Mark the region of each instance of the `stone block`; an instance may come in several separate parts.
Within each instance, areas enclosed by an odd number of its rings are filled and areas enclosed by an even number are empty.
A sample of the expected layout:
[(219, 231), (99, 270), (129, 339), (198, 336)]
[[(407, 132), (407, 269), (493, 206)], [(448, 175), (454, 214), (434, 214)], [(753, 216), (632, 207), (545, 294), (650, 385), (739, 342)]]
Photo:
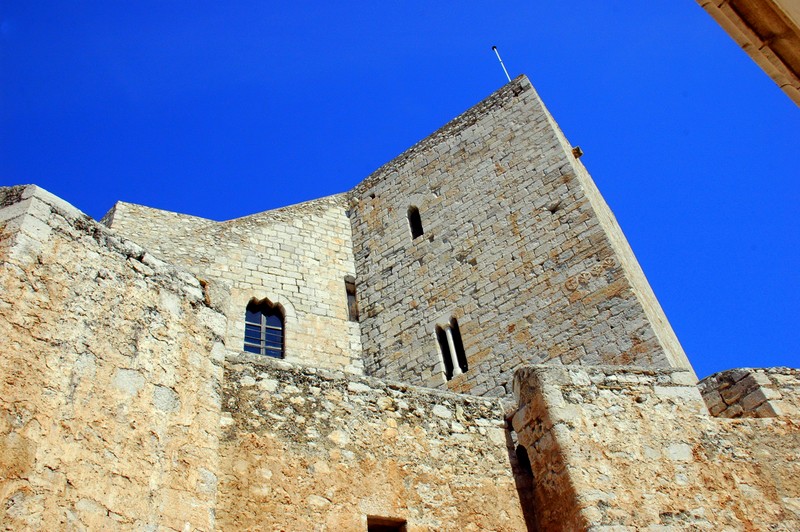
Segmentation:
[(665, 450), (665, 455), (670, 461), (688, 462), (693, 460), (692, 447), (685, 443), (674, 443), (667, 446)]
[(741, 399), (739, 403), (744, 411), (747, 412), (753, 411), (760, 405), (767, 400), (767, 398), (764, 393), (764, 389), (758, 388), (751, 392), (747, 395)]
[(747, 373), (740, 378), (733, 386), (722, 390), (720, 392), (723, 398), (727, 404), (734, 404), (753, 389), (757, 387), (757, 385), (755, 381), (749, 373)]
[(716, 416), (726, 409), (728, 405), (724, 402), (720, 393), (715, 390), (711, 391), (703, 394), (703, 398), (709, 411), (712, 416)]
[(699, 391), (695, 387), (677, 386), (654, 386), (654, 392), (657, 397), (663, 398), (667, 398), (685, 401), (702, 401)]
[(755, 416), (763, 418), (766, 417), (777, 417), (782, 415), (782, 412), (780, 408), (775, 406), (769, 402), (764, 402), (754, 409)]
[(737, 403), (728, 407), (719, 414), (719, 417), (730, 418), (736, 418), (742, 416), (744, 411), (740, 404)]
[(685, 371), (687, 372), (681, 371), (672, 373), (671, 377), (673, 382), (678, 385), (693, 386), (697, 385), (697, 379), (695, 375), (691, 372)]

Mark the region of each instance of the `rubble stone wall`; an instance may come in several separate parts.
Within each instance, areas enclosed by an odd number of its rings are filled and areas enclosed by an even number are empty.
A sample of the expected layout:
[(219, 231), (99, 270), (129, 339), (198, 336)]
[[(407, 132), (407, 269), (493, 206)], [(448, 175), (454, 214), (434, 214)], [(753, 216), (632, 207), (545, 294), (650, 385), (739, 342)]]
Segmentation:
[(246, 354), (230, 354), (226, 365), (221, 461), (225, 474), (221, 477), (217, 517), (221, 530), (265, 529), (274, 530), (366, 530), (367, 515), (406, 520), (408, 531), (473, 530), (519, 531), (526, 528), (509, 462), (508, 443), (502, 408), (497, 400), (464, 396), (305, 367)]
[(0, 189), (0, 509), (0, 528), (22, 530), (213, 529), (218, 474), (218, 436), (225, 316), (208, 306), (200, 283), (187, 272), (171, 268), (130, 241), (123, 240), (61, 200), (35, 186)]
[(127, 203), (119, 202), (104, 218), (111, 228), (146, 247), (165, 260), (188, 269), (209, 285), (210, 298), (219, 300), (230, 324), (225, 338), (228, 349), (241, 350), (243, 345), (245, 308), (251, 299), (266, 299), (281, 306), (285, 316), (285, 355), (287, 360), (324, 368), (341, 369), (358, 374), (363, 373), (359, 323), (349, 319), (345, 281), (345, 277), (355, 277), (350, 226), (346, 211), (346, 197), (338, 195), (224, 222), (216, 222)]
[(511, 420), (519, 442), (526, 448), (533, 469), (536, 519), (541, 530), (567, 530), (612, 527), (616, 530), (656, 530), (679, 529), (714, 530), (796, 530), (800, 528), (800, 459), (800, 425), (790, 417), (758, 419), (721, 419), (710, 416), (689, 371), (612, 367), (552, 367), (538, 366), (519, 369), (514, 382), (520, 408)]
[[(509, 396), (514, 369), (528, 363), (582, 364), (635, 364), (645, 366), (691, 368), (613, 216), (526, 78), (520, 77), (374, 173), (354, 189), (351, 219), (362, 319), (362, 341), (367, 372), (375, 376), (477, 395)], [(435, 325), (447, 323), (451, 317), (457, 318), (470, 370), (446, 383), (442, 358), (435, 335)], [(412, 239), (407, 213), (411, 206), (419, 209), (424, 235)]]
[(712, 415), (727, 418), (750, 417), (771, 417), (782, 416), (800, 419), (800, 370), (786, 367), (777, 367), (773, 368), (739, 368), (716, 373), (702, 380), (699, 384), (700, 391)]

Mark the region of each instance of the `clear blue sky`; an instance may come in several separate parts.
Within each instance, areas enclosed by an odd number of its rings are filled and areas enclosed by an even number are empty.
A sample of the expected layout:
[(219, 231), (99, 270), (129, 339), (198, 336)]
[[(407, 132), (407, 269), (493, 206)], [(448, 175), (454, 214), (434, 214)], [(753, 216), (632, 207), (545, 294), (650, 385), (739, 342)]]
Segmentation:
[(0, 185), (36, 182), (97, 219), (118, 200), (223, 220), (348, 190), (372, 171), (500, 87), (506, 81), (490, 47), (497, 44), (512, 75), (527, 73), (571, 142), (584, 148), (583, 160), (616, 215), (699, 376), (734, 366), (799, 365), (800, 247), (800, 111), (692, 0), (542, 2), (338, 2), (0, 1)]

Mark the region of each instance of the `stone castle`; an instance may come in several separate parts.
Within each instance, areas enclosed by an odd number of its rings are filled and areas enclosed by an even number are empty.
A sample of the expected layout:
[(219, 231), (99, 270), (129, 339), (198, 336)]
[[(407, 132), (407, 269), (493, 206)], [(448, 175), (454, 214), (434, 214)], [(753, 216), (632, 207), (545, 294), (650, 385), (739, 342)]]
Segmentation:
[(0, 521), (4, 529), (71, 530), (674, 530), (800, 530), (800, 371), (787, 368), (729, 370), (699, 382), (610, 210), (527, 78), (519, 77), (373, 173), (349, 192), (221, 223), (120, 202), (98, 223), (39, 187), (0, 188), (0, 339)]

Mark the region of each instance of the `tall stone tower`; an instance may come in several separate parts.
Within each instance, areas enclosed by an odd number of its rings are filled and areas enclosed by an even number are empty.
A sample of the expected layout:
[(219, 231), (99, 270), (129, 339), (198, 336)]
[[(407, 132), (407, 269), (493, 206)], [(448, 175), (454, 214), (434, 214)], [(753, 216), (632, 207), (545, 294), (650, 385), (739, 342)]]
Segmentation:
[[(455, 391), (479, 395), (507, 395), (514, 370), (522, 364), (632, 364), (650, 367), (691, 367), (617, 223), (598, 190), (526, 77), (521, 76), (372, 174), (353, 190), (351, 219), (361, 312), (362, 343), (367, 374), (432, 387), (446, 386)], [(455, 324), (463, 346), (462, 363), (450, 355), (449, 338)]]

